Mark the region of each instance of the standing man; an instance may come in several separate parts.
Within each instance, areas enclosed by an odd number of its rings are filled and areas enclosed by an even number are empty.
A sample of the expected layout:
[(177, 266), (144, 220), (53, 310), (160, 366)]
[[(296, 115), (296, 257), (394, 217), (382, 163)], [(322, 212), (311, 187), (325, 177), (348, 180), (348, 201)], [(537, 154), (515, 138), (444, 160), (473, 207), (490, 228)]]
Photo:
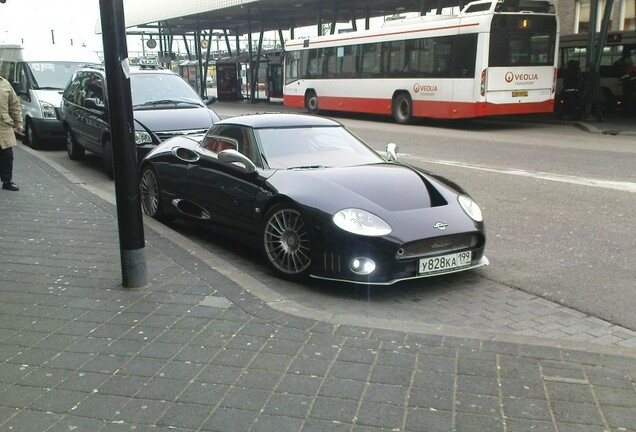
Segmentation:
[(12, 181), (13, 169), (13, 147), (17, 145), (14, 130), (15, 127), (19, 132), (23, 132), (23, 124), (20, 104), (17, 96), (10, 83), (0, 76), (0, 176), (2, 183), (2, 189), (13, 191), (18, 191), (19, 187)]

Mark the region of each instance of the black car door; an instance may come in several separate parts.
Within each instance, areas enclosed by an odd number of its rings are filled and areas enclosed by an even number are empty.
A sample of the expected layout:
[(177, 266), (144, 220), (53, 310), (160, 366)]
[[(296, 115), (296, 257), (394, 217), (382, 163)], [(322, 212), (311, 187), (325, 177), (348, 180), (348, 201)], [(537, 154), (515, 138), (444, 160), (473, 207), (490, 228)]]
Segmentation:
[[(103, 76), (95, 72), (89, 75), (88, 79), (84, 81), (85, 89), (85, 94), (84, 105), (82, 111), (83, 116), (85, 145), (87, 149), (98, 154), (103, 154), (101, 138), (104, 130), (108, 129), (108, 115), (106, 109), (106, 100)], [(94, 104), (93, 106), (87, 106), (87, 100), (91, 100)]]
[[(253, 222), (257, 216), (255, 208), (255, 201), (259, 186), (264, 180), (259, 169), (251, 173), (246, 173), (242, 167), (231, 163), (224, 163), (218, 160), (218, 149), (206, 149), (203, 145), (198, 148), (200, 159), (193, 163), (188, 171), (187, 180), (189, 192), (194, 200), (210, 212), (210, 220), (213, 224), (236, 229), (250, 233), (258, 233), (259, 227)], [(244, 141), (249, 134), (249, 129), (236, 126), (213, 127), (209, 132), (208, 137), (212, 135), (230, 138), (238, 143), (238, 149), (242, 154), (250, 153), (251, 146)]]

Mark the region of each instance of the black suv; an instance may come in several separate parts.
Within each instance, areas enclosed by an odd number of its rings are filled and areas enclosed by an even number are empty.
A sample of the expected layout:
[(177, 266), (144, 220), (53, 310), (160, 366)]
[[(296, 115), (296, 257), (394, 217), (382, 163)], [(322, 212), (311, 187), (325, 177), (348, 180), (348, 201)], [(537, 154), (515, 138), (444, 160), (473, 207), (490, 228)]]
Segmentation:
[[(221, 118), (207, 106), (217, 100), (212, 96), (203, 101), (195, 91), (183, 78), (171, 71), (154, 66), (130, 66), (130, 80), (138, 161), (163, 140), (179, 135), (201, 134), (207, 132), (211, 125)], [(66, 137), (67, 150), (70, 159), (77, 160), (82, 158), (86, 150), (102, 156), (106, 173), (112, 178), (113, 174), (112, 146), (109, 122), (105, 72), (102, 66), (87, 66), (77, 70), (64, 90), (61, 107), (61, 115)]]

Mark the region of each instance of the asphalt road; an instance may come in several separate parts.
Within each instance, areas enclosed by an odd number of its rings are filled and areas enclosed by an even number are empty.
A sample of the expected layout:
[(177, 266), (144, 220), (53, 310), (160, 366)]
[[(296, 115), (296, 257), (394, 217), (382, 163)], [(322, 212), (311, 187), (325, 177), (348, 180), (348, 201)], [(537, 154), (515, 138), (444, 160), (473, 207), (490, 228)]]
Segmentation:
[[(336, 117), (377, 150), (383, 150), (387, 142), (398, 142), (402, 160), (450, 178), (460, 184), (477, 200), (485, 214), (488, 237), (486, 253), (492, 264), (476, 271), (377, 288), (368, 288), (314, 281), (301, 285), (282, 281), (270, 275), (258, 253), (192, 224), (177, 221), (171, 227), (202, 245), (228, 263), (236, 275), (248, 274), (282, 297), (314, 309), (331, 313), (354, 313), (371, 318), (391, 320), (416, 321), (423, 315), (438, 312), (456, 296), (468, 297), (486, 292), (500, 295), (513, 291), (537, 296), (626, 328), (636, 331), (636, 260), (633, 249), (636, 230), (634, 214), (636, 150), (633, 136), (615, 136), (591, 134), (569, 125), (495, 121), (440, 122), (428, 121), (401, 127), (384, 118)], [(81, 162), (69, 161), (64, 150), (49, 150), (44, 154), (97, 192), (112, 196), (113, 185), (102, 172), (100, 159), (89, 155)], [(214, 107), (222, 117), (252, 112), (282, 110), (279, 106), (220, 103)]]

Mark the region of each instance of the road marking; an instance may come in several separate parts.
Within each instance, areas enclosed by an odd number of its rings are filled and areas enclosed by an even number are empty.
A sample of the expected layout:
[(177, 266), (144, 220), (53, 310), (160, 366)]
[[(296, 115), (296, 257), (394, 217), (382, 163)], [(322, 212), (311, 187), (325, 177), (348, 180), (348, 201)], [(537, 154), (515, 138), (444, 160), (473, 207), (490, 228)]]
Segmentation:
[(630, 182), (611, 181), (564, 175), (541, 172), (533, 172), (524, 170), (510, 169), (492, 168), (464, 163), (456, 161), (432, 160), (414, 156), (403, 154), (400, 156), (407, 156), (411, 158), (421, 160), (430, 163), (484, 171), (530, 178), (540, 179), (583, 186), (603, 188), (608, 189), (636, 193), (636, 183)]

